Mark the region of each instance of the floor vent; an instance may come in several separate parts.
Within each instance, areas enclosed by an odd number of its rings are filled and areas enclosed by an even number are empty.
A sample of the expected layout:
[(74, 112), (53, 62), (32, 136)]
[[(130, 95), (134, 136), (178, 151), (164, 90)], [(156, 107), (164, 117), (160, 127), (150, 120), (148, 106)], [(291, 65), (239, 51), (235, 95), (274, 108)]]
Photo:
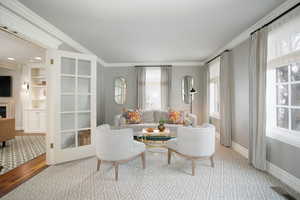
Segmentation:
[(275, 186), (271, 187), (271, 190), (272, 188), (275, 192), (284, 197), (288, 200), (295, 200), (297, 199), (292, 196), (285, 190), (281, 187)]

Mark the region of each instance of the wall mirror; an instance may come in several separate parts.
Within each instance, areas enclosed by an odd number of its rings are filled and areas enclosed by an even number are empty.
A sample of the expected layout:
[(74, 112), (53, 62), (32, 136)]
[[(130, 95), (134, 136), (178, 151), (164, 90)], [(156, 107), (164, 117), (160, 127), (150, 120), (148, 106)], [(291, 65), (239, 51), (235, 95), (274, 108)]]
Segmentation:
[(194, 87), (194, 80), (192, 76), (184, 76), (182, 80), (182, 99), (185, 104), (190, 104), (191, 102), (190, 90)]
[(115, 79), (114, 84), (114, 97), (115, 103), (120, 104), (124, 104), (126, 100), (127, 86), (125, 78), (121, 77), (119, 77)]

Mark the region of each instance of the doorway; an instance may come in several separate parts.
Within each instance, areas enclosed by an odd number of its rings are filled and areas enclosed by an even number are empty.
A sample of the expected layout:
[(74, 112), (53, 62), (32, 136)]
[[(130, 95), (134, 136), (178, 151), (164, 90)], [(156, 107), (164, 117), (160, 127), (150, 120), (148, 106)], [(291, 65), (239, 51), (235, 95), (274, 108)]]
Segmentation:
[(0, 34), (0, 121), (0, 176), (40, 156), (45, 155), (46, 151), (46, 117), (47, 95), (47, 88), (45, 60), (46, 49), (21, 38), (11, 33), (1, 29)]

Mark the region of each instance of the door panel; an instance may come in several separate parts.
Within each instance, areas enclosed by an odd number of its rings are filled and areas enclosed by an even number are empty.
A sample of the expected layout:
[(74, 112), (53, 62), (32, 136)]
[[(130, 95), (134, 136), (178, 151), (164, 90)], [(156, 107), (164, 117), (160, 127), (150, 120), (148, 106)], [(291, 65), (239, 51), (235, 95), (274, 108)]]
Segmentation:
[(52, 88), (48, 90), (50, 94), (49, 111), (50, 115), (48, 118), (49, 127), (48, 131), (52, 137), (50, 139), (53, 143), (53, 163), (59, 163), (82, 158), (94, 155), (95, 153), (93, 146), (94, 142), (93, 140), (96, 123), (96, 56), (60, 51), (53, 50), (48, 52), (48, 56), (47, 57), (50, 64), (49, 69), (49, 82)]

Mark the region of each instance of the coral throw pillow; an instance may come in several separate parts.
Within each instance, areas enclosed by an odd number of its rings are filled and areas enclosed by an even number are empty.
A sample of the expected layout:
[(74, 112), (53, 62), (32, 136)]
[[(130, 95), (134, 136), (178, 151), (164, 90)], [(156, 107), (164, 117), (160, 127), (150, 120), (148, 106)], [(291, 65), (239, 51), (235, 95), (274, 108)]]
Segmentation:
[(137, 124), (141, 123), (142, 119), (141, 114), (139, 111), (128, 111), (130, 110), (127, 111), (124, 113), (123, 114), (125, 117), (128, 124)]
[(169, 123), (172, 124), (183, 124), (183, 112), (177, 111), (169, 111), (168, 120)]

